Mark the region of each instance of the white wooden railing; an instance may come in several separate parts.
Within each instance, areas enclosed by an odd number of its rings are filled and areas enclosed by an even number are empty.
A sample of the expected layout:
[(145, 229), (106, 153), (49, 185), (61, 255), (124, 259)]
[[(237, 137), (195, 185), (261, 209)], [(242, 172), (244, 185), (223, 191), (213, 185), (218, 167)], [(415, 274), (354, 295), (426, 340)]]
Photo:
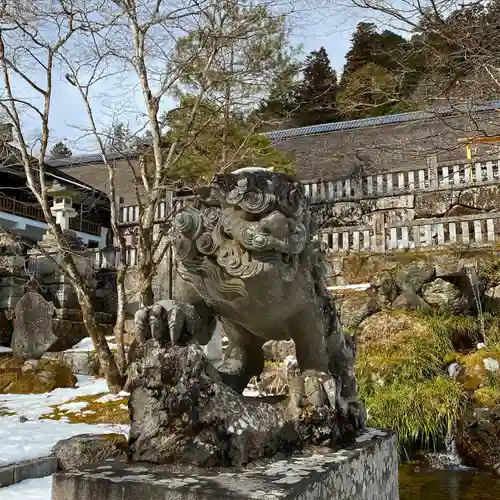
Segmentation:
[(420, 219), (398, 223), (393, 223), (387, 226), (349, 226), (324, 229), (320, 232), (319, 237), (326, 245), (327, 251), (337, 253), (360, 252), (384, 252), (402, 249), (412, 249), (453, 246), (483, 247), (494, 246), (500, 242), (500, 212), (494, 212), (443, 218)]
[[(485, 161), (456, 164), (448, 162), (439, 165), (430, 161), (428, 167), (409, 171), (392, 172), (334, 180), (323, 179), (319, 180), (302, 181), (306, 194), (311, 200), (311, 204), (320, 204), (379, 197), (426, 191), (461, 188), (494, 183), (500, 181), (500, 157)], [(135, 205), (120, 207), (120, 224), (125, 225), (136, 224), (139, 220), (139, 207)], [(169, 202), (165, 199), (160, 202), (156, 210), (155, 221), (161, 222), (167, 219), (172, 213)], [(193, 200), (195, 196), (173, 197), (177, 209)]]
[(428, 167), (410, 171), (392, 172), (334, 180), (323, 179), (321, 180), (303, 181), (306, 192), (313, 204), (330, 203), (334, 202), (395, 195), (420, 191), (449, 189), (500, 182), (500, 158), (477, 162), (470, 164), (464, 162), (460, 164), (446, 163), (432, 165)]

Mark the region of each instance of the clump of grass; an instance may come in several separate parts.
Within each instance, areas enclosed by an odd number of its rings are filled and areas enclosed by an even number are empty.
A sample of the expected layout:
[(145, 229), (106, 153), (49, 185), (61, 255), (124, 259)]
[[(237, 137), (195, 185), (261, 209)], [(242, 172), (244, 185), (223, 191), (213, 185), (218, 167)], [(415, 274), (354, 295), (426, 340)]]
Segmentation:
[(473, 397), (474, 404), (478, 406), (492, 408), (500, 405), (500, 389), (497, 387), (485, 387), (478, 389), (474, 392)]
[(383, 311), (365, 321), (363, 329), (358, 337), (359, 345), (359, 354), (357, 368), (357, 372), (360, 379), (370, 380), (380, 386), (380, 378), (386, 383), (409, 380), (424, 380), (443, 373), (445, 366), (444, 360), (454, 352), (449, 332), (436, 329), (430, 325), (417, 313), (405, 311)]
[(481, 324), (478, 318), (473, 316), (446, 315), (437, 313), (430, 314), (420, 314), (420, 317), (425, 321), (438, 337), (443, 338), (447, 338), (451, 340), (456, 339), (468, 339), (472, 343), (477, 343), (481, 338)]
[[(60, 404), (52, 406), (53, 410), (51, 413), (45, 414), (40, 417), (42, 419), (59, 420), (63, 419), (73, 424), (77, 423), (96, 424), (126, 424), (130, 423), (129, 411), (127, 405), (128, 401), (126, 397), (104, 402), (98, 401), (105, 393), (89, 396), (80, 396)], [(76, 411), (65, 409), (59, 407), (68, 403), (80, 403), (85, 401), (86, 405), (83, 409)]]
[(381, 387), (375, 392), (363, 395), (363, 387), (360, 385), (360, 394), (364, 399), (368, 409), (369, 425), (381, 428), (387, 428), (396, 430), (401, 451), (409, 450), (415, 443), (421, 443), (425, 446), (433, 445), (446, 437), (463, 409), (466, 399), (460, 385), (454, 381), (438, 376), (430, 380), (415, 382), (399, 382)]

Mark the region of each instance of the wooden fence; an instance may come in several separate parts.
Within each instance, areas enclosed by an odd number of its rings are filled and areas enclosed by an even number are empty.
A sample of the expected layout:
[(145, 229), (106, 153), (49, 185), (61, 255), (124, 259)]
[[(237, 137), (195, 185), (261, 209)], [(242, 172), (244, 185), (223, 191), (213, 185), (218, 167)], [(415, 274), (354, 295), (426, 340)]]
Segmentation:
[(481, 247), (495, 246), (500, 240), (500, 212), (494, 212), (443, 218), (421, 219), (386, 225), (379, 219), (373, 225), (336, 227), (322, 230), (318, 236), (326, 245), (327, 251), (337, 253), (360, 252), (388, 252), (400, 249), (412, 249), (454, 246)]
[(466, 163), (458, 164), (444, 163), (439, 165), (435, 163), (426, 168), (409, 171), (384, 173), (337, 180), (323, 180), (303, 181), (306, 193), (310, 198), (312, 204), (319, 204), (395, 195), (423, 191), (460, 188), (500, 182), (500, 157), (492, 160), (478, 162), (470, 164)]
[[(320, 180), (302, 181), (306, 194), (310, 199), (312, 204), (320, 204), (380, 197), (425, 191), (463, 188), (496, 183), (500, 181), (500, 157), (486, 161), (482, 161), (470, 164), (466, 163), (457, 164), (449, 163), (438, 164), (429, 160), (429, 167), (408, 171), (383, 173), (337, 180)], [(120, 207), (120, 224), (125, 225), (136, 224), (139, 220), (139, 209), (137, 205)], [(172, 210), (167, 200), (162, 200), (156, 210), (155, 220), (160, 222), (168, 218)], [(172, 198), (178, 208), (196, 196), (189, 196), (180, 198)]]

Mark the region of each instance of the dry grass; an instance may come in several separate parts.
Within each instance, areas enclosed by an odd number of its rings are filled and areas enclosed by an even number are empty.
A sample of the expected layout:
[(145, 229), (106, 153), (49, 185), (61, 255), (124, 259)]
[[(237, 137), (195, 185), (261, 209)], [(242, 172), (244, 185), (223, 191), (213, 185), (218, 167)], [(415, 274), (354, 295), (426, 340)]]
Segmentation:
[[(98, 394), (90, 396), (80, 396), (60, 404), (52, 406), (53, 410), (51, 413), (45, 414), (40, 417), (42, 419), (59, 420), (63, 419), (73, 424), (77, 423), (94, 424), (129, 424), (130, 420), (128, 406), (128, 399), (124, 397), (104, 402), (97, 401), (106, 394)], [(60, 407), (69, 403), (86, 403), (85, 407), (79, 410), (71, 410)]]

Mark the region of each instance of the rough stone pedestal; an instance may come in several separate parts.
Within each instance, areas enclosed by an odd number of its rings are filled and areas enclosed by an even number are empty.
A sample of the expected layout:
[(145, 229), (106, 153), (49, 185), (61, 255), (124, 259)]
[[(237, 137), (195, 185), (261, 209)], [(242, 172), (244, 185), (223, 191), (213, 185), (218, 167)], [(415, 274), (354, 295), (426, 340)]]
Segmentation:
[(181, 466), (157, 466), (141, 463), (129, 464), (119, 459), (110, 459), (76, 470), (57, 473), (53, 476), (52, 500), (210, 500), (235, 499), (276, 500), (280, 499), (307, 500), (398, 500), (398, 460), (395, 436), (391, 433), (368, 429), (364, 431), (352, 446), (337, 451), (321, 449), (311, 449), (290, 459), (272, 460), (239, 470), (229, 468), (209, 469)]

